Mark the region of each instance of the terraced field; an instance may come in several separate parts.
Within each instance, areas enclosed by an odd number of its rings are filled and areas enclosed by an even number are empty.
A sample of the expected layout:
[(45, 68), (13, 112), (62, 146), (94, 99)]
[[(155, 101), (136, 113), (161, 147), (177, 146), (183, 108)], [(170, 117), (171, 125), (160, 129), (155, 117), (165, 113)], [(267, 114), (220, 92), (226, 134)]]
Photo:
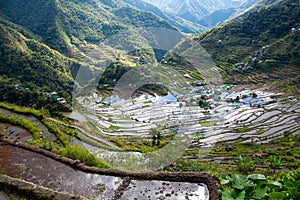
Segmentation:
[[(203, 161), (211, 148), (218, 142), (261, 143), (267, 143), (273, 139), (282, 137), (287, 132), (294, 134), (300, 134), (300, 125), (299, 121), (300, 101), (292, 97), (283, 97), (279, 94), (257, 90), (246, 90), (231, 92), (223, 91), (219, 92), (219, 100), (211, 99), (211, 108), (201, 108), (197, 103), (201, 95), (212, 92), (204, 90), (192, 90), (198, 93), (192, 93), (187, 97), (177, 97), (173, 96), (171, 91), (167, 96), (162, 97), (145, 93), (133, 99), (125, 100), (117, 97), (111, 98), (100, 104), (98, 99), (89, 98), (88, 105), (85, 100), (82, 100), (82, 105), (86, 110), (85, 119), (92, 123), (98, 131), (98, 135), (105, 137), (110, 136), (124, 137), (128, 139), (133, 137), (138, 138), (152, 140), (152, 130), (158, 130), (161, 136), (166, 136), (170, 134), (175, 135), (170, 145), (178, 146), (187, 150), (200, 150), (198, 155), (189, 158)], [(116, 160), (124, 162), (124, 157), (129, 156), (137, 162), (151, 158), (138, 152), (115, 152), (112, 154), (102, 150), (95, 153), (101, 158), (118, 165)], [(237, 103), (233, 101), (238, 96), (241, 98)], [(144, 161), (142, 167), (147, 168), (148, 164)], [(178, 152), (178, 156), (181, 156), (183, 152)], [(179, 145), (178, 140), (184, 141)], [(207, 160), (214, 160), (211, 157)], [(255, 92), (255, 97), (251, 96)]]
[[(126, 100), (115, 97), (104, 98), (98, 95), (80, 99), (81, 108), (77, 115), (78, 124), (72, 125), (50, 118), (40, 119), (33, 115), (18, 113), (4, 107), (0, 109), (2, 116), (11, 116), (28, 120), (40, 130), (41, 137), (55, 145), (61, 145), (59, 136), (51, 131), (45, 122), (51, 122), (77, 130), (79, 134), (78, 138), (68, 137), (70, 144), (78, 144), (86, 148), (93, 154), (105, 162), (109, 163), (113, 168), (145, 171), (161, 170), (181, 158), (195, 161), (199, 163), (224, 163), (235, 166), (234, 155), (225, 156), (211, 152), (216, 143), (229, 143), (267, 144), (273, 139), (283, 137), (288, 133), (296, 135), (300, 133), (299, 115), (300, 109), (300, 101), (293, 97), (284, 97), (279, 94), (257, 90), (217, 90), (215, 95), (210, 91), (204, 89), (194, 88), (191, 93), (185, 96), (176, 95), (171, 92), (166, 96), (159, 96), (143, 92), (131, 99)], [(7, 170), (4, 174), (14, 173), (10, 168), (15, 170), (27, 181), (60, 191), (92, 198), (90, 195), (100, 199), (104, 196), (111, 199), (126, 199), (133, 196), (138, 199), (157, 198), (170, 199), (174, 198), (199, 199), (202, 194), (204, 200), (209, 194), (199, 178), (196, 183), (188, 179), (168, 181), (170, 177), (163, 179), (159, 173), (155, 179), (138, 178), (141, 176), (146, 177), (150, 174), (133, 173), (131, 180), (124, 178), (120, 170), (114, 174), (109, 170), (90, 174), (72, 169), (78, 161), (71, 160), (65, 164), (61, 156), (56, 156), (46, 152), (46, 157), (40, 155), (39, 151), (45, 152), (37, 148), (33, 151), (27, 146), (21, 146), (27, 141), (33, 138), (25, 129), (15, 125), (1, 124), (0, 131), (8, 133), (8, 137), (12, 142), (1, 141), (0, 153), (4, 159), (0, 160), (0, 168)], [(78, 182), (85, 183), (93, 176), (93, 184), (85, 185), (85, 190), (77, 188), (73, 185), (61, 186), (61, 179), (57, 178), (47, 182), (47, 177), (55, 177), (59, 171), (63, 172), (59, 177), (65, 178), (70, 182), (75, 181), (69, 178), (80, 173), (83, 179)], [(139, 149), (128, 151), (115, 141), (129, 141), (133, 139), (147, 141), (146, 147), (153, 150), (142, 153)], [(153, 131), (162, 138), (172, 138), (161, 145), (153, 144)], [(203, 108), (198, 105), (198, 100), (203, 96), (210, 96), (208, 106)], [(51, 175), (52, 171), (47, 171), (48, 167), (35, 168), (45, 163), (55, 165), (56, 175)], [(112, 185), (106, 184), (106, 180), (119, 180)], [(33, 157), (39, 158), (32, 162), (26, 157)], [(71, 176), (65, 173), (66, 169), (72, 172)], [(299, 158), (291, 158), (296, 163)], [(5, 158), (15, 158), (9, 160)]]
[[(78, 160), (69, 159), (58, 155), (42, 148), (32, 146), (27, 144), (28, 141), (33, 139), (30, 133), (25, 129), (19, 126), (15, 126), (8, 123), (1, 124), (0, 125), (0, 184), (5, 185), (6, 189), (0, 192), (0, 199), (9, 199), (11, 198), (22, 199), (24, 194), (13, 191), (6, 191), (10, 187), (18, 187), (30, 192), (30, 188), (37, 192), (37, 195), (45, 195), (51, 199), (55, 197), (60, 200), (62, 196), (71, 199), (127, 199), (132, 197), (146, 199), (171, 199), (175, 198), (196, 199), (207, 199), (212, 195), (214, 199), (218, 196), (217, 191), (211, 187), (216, 185), (216, 183), (205, 182), (211, 178), (208, 174), (199, 173), (181, 174), (146, 172), (119, 171), (114, 169), (104, 170), (86, 166)], [(46, 121), (52, 121), (58, 123), (55, 119), (49, 118), (41, 120), (30, 114), (21, 114), (5, 108), (1, 108), (0, 113), (4, 116), (13, 116), (17, 119), (26, 119), (39, 128), (42, 134), (38, 140), (46, 140), (56, 145), (61, 145), (58, 141), (57, 135), (53, 134), (43, 123)], [(73, 137), (71, 143), (79, 143), (83, 146), (89, 146), (89, 149), (100, 149), (98, 147), (88, 144)], [(82, 129), (73, 125), (67, 125), (77, 129)], [(82, 130), (81, 130), (82, 134), (89, 134)], [(103, 142), (99, 137), (99, 141)], [(59, 123), (66, 125), (62, 122)]]

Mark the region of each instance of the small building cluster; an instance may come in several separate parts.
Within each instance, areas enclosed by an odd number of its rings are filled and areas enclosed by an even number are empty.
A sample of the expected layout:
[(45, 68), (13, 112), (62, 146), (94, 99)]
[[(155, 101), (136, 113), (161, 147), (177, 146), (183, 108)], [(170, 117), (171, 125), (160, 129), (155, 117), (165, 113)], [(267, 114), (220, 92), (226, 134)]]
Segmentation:
[(18, 84), (16, 84), (15, 87), (15, 89), (20, 90), (29, 91), (30, 89), (31, 88), (25, 87), (25, 88), (21, 86)]
[(57, 92), (51, 92), (49, 93), (47, 92), (45, 93), (49, 99), (54, 99), (58, 101), (59, 103), (64, 104), (68, 102), (64, 99), (66, 98), (61, 97), (60, 98)]
[[(66, 104), (68, 102), (64, 99), (66, 98), (60, 97), (59, 97), (57, 92), (54, 91), (52, 92), (47, 93), (49, 92), (42, 93), (47, 96), (47, 98), (51, 99), (55, 99), (56, 100), (60, 103), (62, 104)], [(15, 84), (15, 89), (17, 90), (30, 91), (31, 89), (27, 87), (24, 87), (18, 84)]]
[(258, 66), (263, 63), (272, 62), (276, 62), (276, 60), (272, 60), (271, 58), (272, 56), (268, 51), (269, 45), (265, 45), (267, 46), (263, 46), (262, 48), (258, 50), (253, 52), (253, 53), (249, 58), (247, 62), (241, 62), (234, 65), (233, 71), (242, 71), (255, 69)]

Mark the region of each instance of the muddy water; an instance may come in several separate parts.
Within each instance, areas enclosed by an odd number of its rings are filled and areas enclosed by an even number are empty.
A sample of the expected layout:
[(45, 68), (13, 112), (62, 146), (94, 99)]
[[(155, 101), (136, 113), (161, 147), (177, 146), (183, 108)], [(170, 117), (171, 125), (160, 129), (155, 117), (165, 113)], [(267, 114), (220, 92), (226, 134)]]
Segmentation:
[(81, 195), (89, 198), (102, 199), (110, 199), (114, 196), (114, 192), (122, 182), (122, 179), (118, 177), (106, 176), (81, 172), (73, 169), (69, 166), (42, 155), (15, 147), (9, 145), (0, 146), (0, 172), (9, 176), (16, 178), (20, 178), (27, 181), (59, 191), (64, 192)]
[(22, 142), (26, 142), (28, 140), (32, 138), (32, 136), (27, 130), (23, 128), (18, 126), (8, 125), (4, 128), (4, 131), (8, 133), (9, 140), (10, 139), (14, 141)]
[(0, 113), (2, 113), (4, 115), (10, 116), (14, 116), (18, 118), (29, 120), (31, 122), (40, 129), (40, 130), (47, 139), (52, 142), (56, 139), (54, 135), (50, 133), (45, 125), (44, 125), (36, 118), (34, 116), (26, 115), (15, 113), (3, 108), (0, 108)]
[(142, 181), (132, 180), (128, 188), (124, 193), (120, 200), (125, 200), (134, 199), (138, 200), (142, 199), (155, 200), (182, 200), (186, 199), (187, 200), (208, 200), (208, 195), (207, 189), (205, 185), (200, 185), (195, 183), (191, 184), (192, 183), (179, 182), (175, 183), (163, 181)]
[[(121, 184), (124, 182), (122, 178), (118, 177), (87, 173), (74, 169), (68, 165), (59, 162), (53, 159), (37, 153), (17, 147), (9, 145), (0, 145), (0, 173), (16, 178), (19, 178), (60, 192), (64, 192), (84, 196), (96, 200), (108, 200), (115, 196), (116, 192)], [(129, 186), (125, 188), (124, 192), (120, 199), (125, 200), (140, 199), (138, 200), (151, 199), (174, 199), (176, 200), (187, 199), (208, 200), (209, 193), (206, 186), (194, 183), (176, 182), (136, 180), (131, 180)]]

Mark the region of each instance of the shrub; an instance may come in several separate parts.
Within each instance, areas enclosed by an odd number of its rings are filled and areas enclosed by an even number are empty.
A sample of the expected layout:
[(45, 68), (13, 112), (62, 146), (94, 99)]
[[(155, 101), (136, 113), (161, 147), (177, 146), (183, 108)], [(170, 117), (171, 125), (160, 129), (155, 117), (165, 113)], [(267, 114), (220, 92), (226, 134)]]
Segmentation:
[(263, 134), (264, 133), (264, 129), (259, 129), (257, 132), (257, 134)]
[(118, 126), (114, 126), (112, 125), (108, 128), (111, 130), (119, 130), (121, 128)]
[(244, 159), (241, 155), (239, 155), (237, 160), (236, 162), (238, 171), (242, 173), (245, 173), (246, 174), (255, 170), (256, 166), (255, 162), (249, 157), (245, 157)]
[(275, 181), (269, 180), (263, 175), (261, 174), (253, 174), (246, 176), (236, 174), (232, 175), (230, 175), (226, 176), (226, 179), (221, 180), (221, 182), (223, 189), (218, 191), (222, 194), (222, 199), (227, 200), (259, 200), (263, 199), (266, 195), (268, 190), (274, 188), (278, 188), (282, 185), (280, 183)]

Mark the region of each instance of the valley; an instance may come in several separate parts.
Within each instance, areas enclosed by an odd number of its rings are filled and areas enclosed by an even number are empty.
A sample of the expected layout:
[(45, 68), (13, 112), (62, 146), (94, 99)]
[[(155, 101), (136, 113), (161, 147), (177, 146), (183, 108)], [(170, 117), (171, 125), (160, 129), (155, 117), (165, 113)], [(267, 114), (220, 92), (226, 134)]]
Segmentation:
[(299, 190), (300, 172), (300, 101), (299, 97), (300, 47), (300, 6), (298, 0), (234, 0), (230, 1), (212, 0), (199, 1), (97, 0), (74, 1), (60, 0), (23, 1), (19, 0), (0, 1), (0, 199), (58, 199), (113, 199), (210, 199), (214, 200), (251, 199), (289, 200), (300, 198)]

